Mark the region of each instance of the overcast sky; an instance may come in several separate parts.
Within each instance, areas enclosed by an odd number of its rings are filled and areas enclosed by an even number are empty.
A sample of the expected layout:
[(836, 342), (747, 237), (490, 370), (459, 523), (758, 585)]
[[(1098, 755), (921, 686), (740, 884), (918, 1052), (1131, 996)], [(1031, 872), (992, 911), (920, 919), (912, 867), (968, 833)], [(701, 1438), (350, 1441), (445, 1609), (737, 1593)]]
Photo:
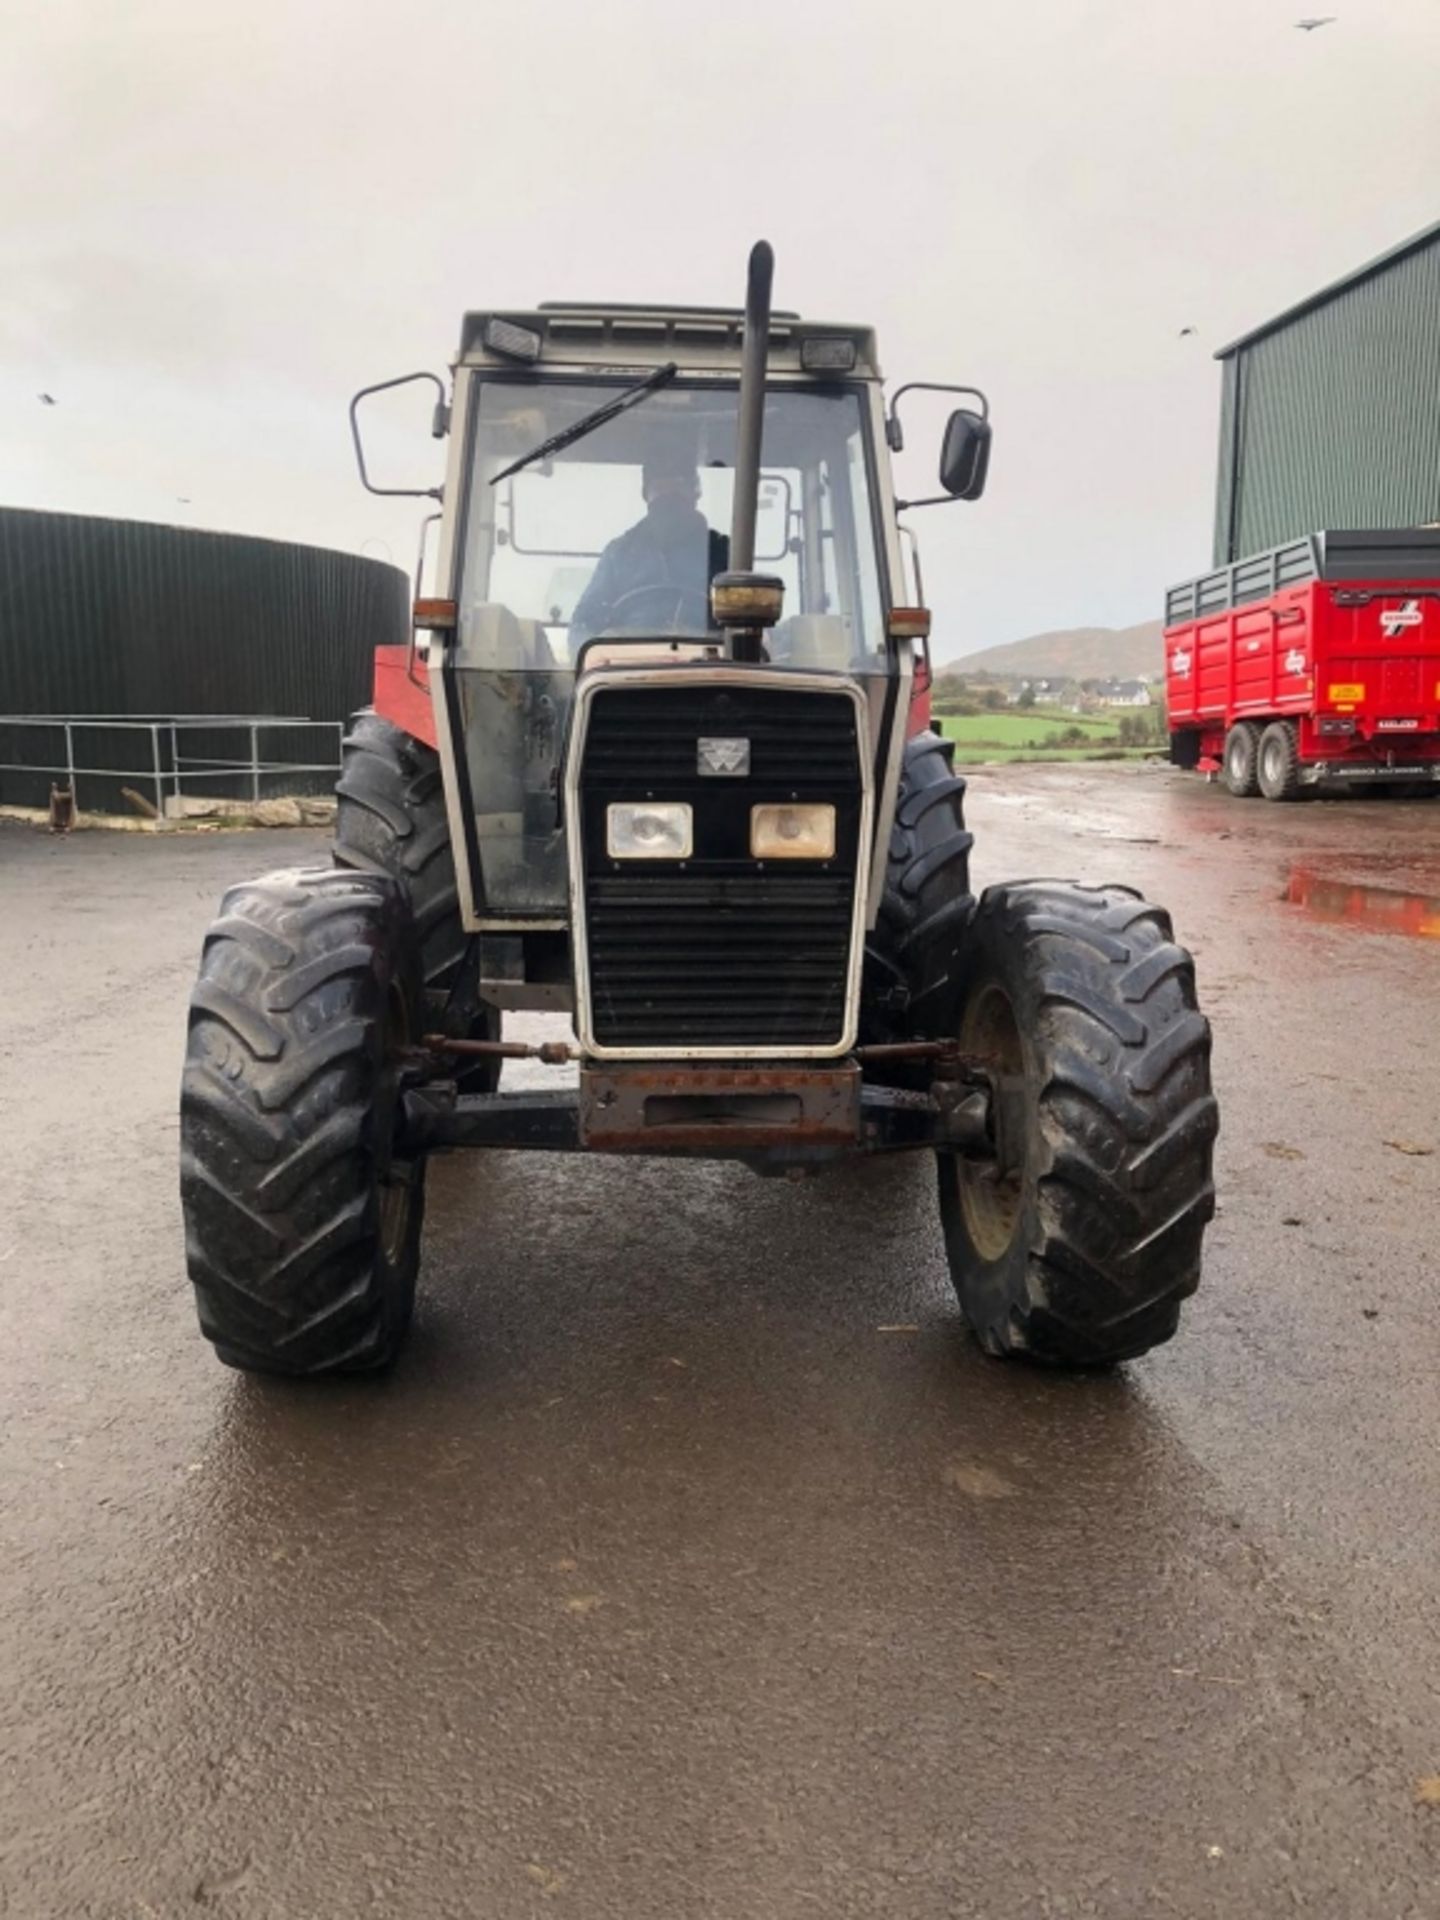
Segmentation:
[[(775, 243), (777, 303), (816, 317), (871, 321), (889, 377), (976, 381), (992, 396), (997, 443), (986, 499), (916, 515), (942, 659), (1052, 626), (1131, 623), (1154, 615), (1165, 584), (1208, 563), (1219, 387), (1215, 347), (1440, 216), (1440, 0), (1334, 0), (1336, 23), (1304, 34), (1300, 0), (890, 0), (882, 7), (845, 0), (539, 0), (0, 0), (0, 503), (173, 521), (363, 550), (411, 565), (417, 512), (364, 495), (353, 473), (344, 409), (356, 386), (448, 359), (463, 308), (565, 297), (736, 304), (751, 240)], [(930, 480), (943, 402), (924, 428), (915, 414), (901, 490)], [(412, 474), (428, 484), (436, 455), (415, 402)], [(411, 450), (389, 421), (387, 459)]]

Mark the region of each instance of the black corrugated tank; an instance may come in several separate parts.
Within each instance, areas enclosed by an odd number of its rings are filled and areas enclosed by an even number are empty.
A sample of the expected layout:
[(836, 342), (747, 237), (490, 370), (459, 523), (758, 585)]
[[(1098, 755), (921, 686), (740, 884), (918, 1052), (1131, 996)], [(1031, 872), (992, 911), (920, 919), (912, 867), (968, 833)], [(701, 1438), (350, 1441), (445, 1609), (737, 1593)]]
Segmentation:
[[(253, 713), (340, 720), (370, 697), (373, 649), (407, 638), (409, 587), (403, 572), (383, 562), (314, 547), (147, 523), (0, 507), (0, 713), (137, 715)], [(103, 765), (135, 764), (136, 739), (87, 733), (85, 751)], [(0, 800), (38, 805), (48, 789), (40, 776), (0, 774)], [(0, 762), (32, 759), (55, 744), (5, 728)], [(314, 758), (317, 736), (304, 734), (298, 758)]]

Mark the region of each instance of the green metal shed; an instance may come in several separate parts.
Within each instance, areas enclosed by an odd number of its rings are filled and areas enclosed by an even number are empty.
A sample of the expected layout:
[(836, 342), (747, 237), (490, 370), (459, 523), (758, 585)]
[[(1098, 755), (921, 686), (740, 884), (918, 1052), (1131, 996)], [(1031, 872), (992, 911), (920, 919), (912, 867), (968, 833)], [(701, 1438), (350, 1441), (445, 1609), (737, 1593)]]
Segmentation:
[(1214, 557), (1222, 565), (1322, 528), (1398, 528), (1440, 521), (1440, 226), (1438, 222), (1220, 350), (1223, 378)]

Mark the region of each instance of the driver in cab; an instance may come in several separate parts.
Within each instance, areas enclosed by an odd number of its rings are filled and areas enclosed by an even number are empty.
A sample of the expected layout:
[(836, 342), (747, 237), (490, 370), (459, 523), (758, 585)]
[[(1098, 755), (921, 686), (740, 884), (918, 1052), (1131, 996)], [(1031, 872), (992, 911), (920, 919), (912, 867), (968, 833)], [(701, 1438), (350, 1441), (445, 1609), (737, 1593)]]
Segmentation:
[(637, 523), (605, 546), (591, 579), (576, 606), (570, 628), (571, 650), (606, 630), (706, 631), (709, 626), (708, 592), (711, 579), (728, 565), (728, 539), (711, 529), (699, 509), (700, 479), (694, 460), (679, 447), (653, 452), (642, 465), (642, 491), (647, 511)]

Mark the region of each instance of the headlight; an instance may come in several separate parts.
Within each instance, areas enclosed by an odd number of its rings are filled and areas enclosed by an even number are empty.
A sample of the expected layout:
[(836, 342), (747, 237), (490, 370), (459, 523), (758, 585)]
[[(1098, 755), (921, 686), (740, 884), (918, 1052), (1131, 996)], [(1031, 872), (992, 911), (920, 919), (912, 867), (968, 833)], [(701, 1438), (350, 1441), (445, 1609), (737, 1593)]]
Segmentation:
[(693, 850), (693, 811), (688, 803), (611, 803), (607, 810), (607, 851), (615, 859), (689, 859)]
[(754, 806), (751, 812), (751, 852), (754, 857), (764, 859), (788, 858), (826, 860), (834, 857), (836, 812), (832, 804), (778, 804)]

